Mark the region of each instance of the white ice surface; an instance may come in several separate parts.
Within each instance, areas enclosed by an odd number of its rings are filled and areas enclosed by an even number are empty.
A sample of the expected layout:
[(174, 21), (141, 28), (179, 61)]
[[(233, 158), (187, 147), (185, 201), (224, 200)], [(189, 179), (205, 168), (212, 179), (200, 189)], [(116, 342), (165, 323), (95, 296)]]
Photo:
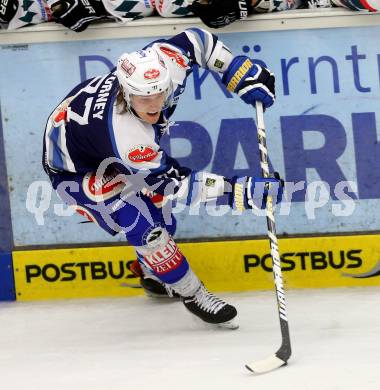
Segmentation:
[(272, 390), (380, 390), (380, 288), (356, 288), (327, 290), (294, 290), (287, 293), (293, 352), (289, 365), (267, 374), (256, 376), (245, 370), (244, 364), (269, 356), (280, 346), (279, 327), (272, 292), (229, 294), (220, 295), (238, 307), (240, 318), (240, 329), (235, 331), (211, 328), (196, 320), (185, 310), (180, 302), (164, 302), (142, 297), (121, 299), (79, 300), (52, 302), (0, 303), (0, 388), (6, 390), (22, 389), (41, 390), (98, 390), (131, 390), (135, 389), (150, 390), (238, 390), (243, 389)]

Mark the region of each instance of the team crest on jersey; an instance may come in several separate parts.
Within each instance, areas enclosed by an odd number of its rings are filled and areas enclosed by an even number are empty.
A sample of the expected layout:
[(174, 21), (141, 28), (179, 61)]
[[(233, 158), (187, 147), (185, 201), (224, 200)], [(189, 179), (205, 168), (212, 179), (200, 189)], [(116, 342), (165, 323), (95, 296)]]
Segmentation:
[(160, 75), (160, 71), (157, 69), (148, 69), (144, 74), (144, 78), (149, 80), (150, 79), (155, 79), (159, 77)]
[(185, 69), (187, 68), (187, 64), (188, 62), (186, 58), (182, 55), (177, 52), (170, 49), (166, 47), (160, 47), (160, 50), (166, 55), (174, 62), (175, 61), (178, 66)]
[(133, 162), (135, 163), (148, 162), (153, 160), (157, 157), (158, 153), (158, 152), (151, 147), (150, 146), (142, 145), (138, 145), (131, 149), (128, 154), (128, 159)]
[(121, 65), (121, 68), (125, 71), (126, 75), (126, 77), (130, 77), (134, 73), (136, 69), (135, 65), (132, 64), (128, 59), (124, 59)]
[(95, 202), (105, 201), (121, 193), (125, 186), (125, 182), (120, 182), (109, 184), (117, 175), (119, 173), (115, 172), (111, 174), (106, 174), (101, 179), (97, 178), (95, 172), (88, 172), (83, 178), (82, 184), (83, 190), (87, 197), (91, 200)]

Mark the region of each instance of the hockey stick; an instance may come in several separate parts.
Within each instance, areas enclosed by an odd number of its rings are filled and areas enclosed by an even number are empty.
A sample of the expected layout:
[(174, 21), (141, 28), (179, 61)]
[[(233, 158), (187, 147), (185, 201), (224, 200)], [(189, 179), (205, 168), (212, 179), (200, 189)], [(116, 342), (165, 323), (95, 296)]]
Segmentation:
[[(278, 248), (278, 242), (276, 234), (272, 198), (268, 196), (266, 207), (267, 232), (269, 240), (273, 267), (273, 272), (277, 299), (278, 309), (282, 339), (282, 343), (279, 349), (274, 355), (262, 360), (244, 366), (253, 373), (264, 373), (275, 369), (287, 364), (291, 354), (291, 347), (288, 323), (286, 311), (285, 295), (282, 274), (280, 258)], [(263, 178), (269, 177), (268, 155), (266, 143), (266, 136), (264, 120), (263, 107), (261, 102), (256, 102), (256, 122), (257, 126), (259, 147), (261, 171)]]

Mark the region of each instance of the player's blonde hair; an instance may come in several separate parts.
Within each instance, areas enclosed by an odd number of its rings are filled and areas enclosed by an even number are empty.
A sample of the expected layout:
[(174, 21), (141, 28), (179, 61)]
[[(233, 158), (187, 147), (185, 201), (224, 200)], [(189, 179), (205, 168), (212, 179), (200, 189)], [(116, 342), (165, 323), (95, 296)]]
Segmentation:
[(124, 96), (124, 92), (122, 86), (120, 86), (116, 97), (116, 105), (118, 109), (120, 114), (124, 112), (128, 112), (129, 109), (128, 104), (125, 99)]

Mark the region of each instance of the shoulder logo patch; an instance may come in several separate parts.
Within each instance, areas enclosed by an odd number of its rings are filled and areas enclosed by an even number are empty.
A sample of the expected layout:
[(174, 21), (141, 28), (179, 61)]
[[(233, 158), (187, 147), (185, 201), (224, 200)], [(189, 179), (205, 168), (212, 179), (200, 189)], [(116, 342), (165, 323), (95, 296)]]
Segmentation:
[(160, 50), (166, 55), (174, 62), (180, 67), (186, 69), (188, 61), (187, 58), (182, 55), (181, 54), (166, 47), (160, 47)]

